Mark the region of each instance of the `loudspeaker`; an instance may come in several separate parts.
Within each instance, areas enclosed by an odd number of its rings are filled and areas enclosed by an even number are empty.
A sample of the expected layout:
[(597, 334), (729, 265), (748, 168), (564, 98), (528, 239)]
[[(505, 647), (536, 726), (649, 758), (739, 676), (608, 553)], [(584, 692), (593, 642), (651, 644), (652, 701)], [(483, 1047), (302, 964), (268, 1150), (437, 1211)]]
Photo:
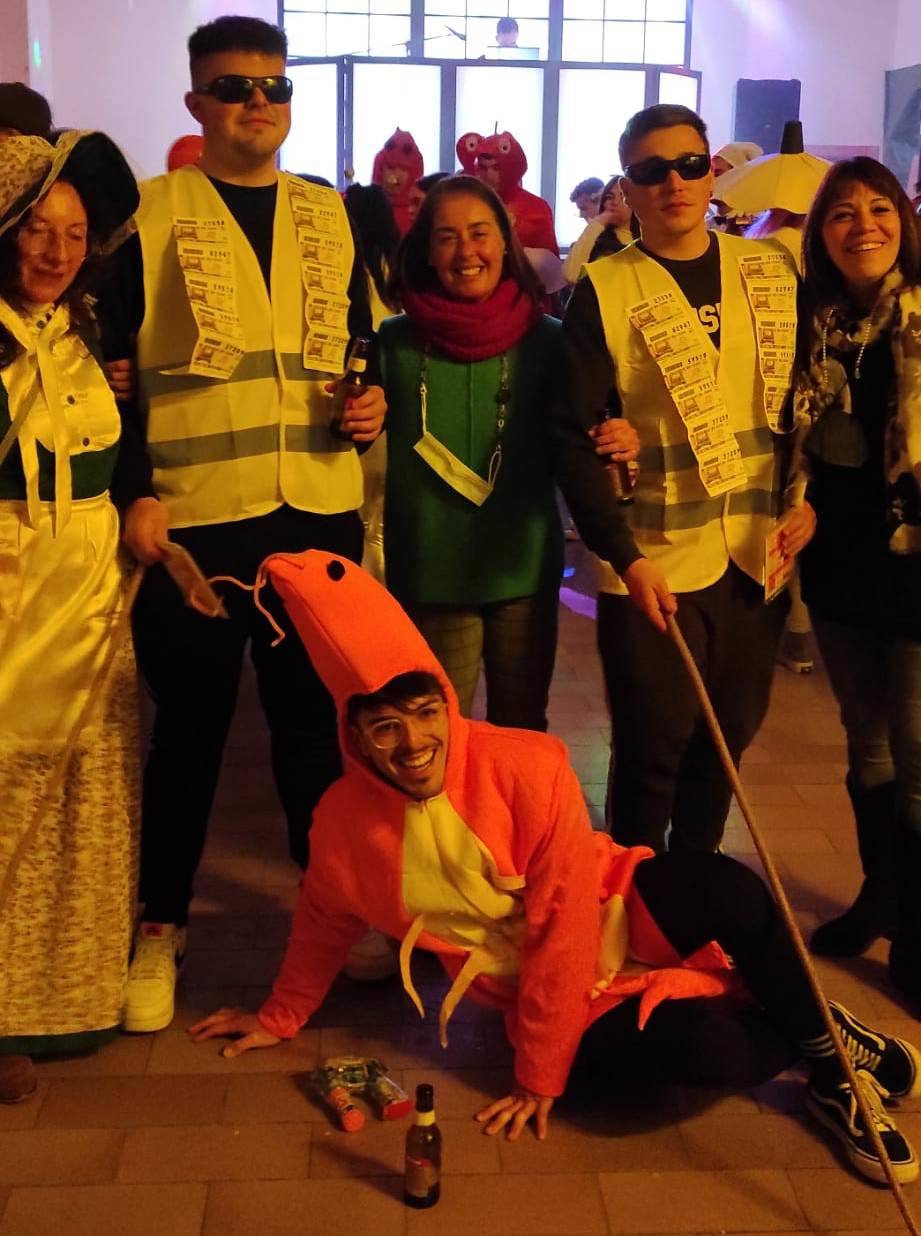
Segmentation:
[(733, 140), (755, 142), (763, 148), (765, 154), (779, 152), (784, 125), (787, 121), (799, 119), (800, 110), (801, 83), (798, 79), (785, 80), (763, 79), (738, 79), (735, 98)]

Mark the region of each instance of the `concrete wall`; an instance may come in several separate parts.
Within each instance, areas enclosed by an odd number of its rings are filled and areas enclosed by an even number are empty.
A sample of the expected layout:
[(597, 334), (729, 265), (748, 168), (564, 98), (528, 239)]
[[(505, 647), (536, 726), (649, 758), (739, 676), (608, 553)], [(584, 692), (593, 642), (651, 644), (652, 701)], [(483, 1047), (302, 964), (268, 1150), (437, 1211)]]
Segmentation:
[(120, 144), (138, 175), (149, 176), (164, 170), (167, 148), (178, 135), (198, 129), (184, 107), (183, 96), (189, 85), (186, 41), (190, 33), (199, 25), (227, 12), (256, 16), (272, 22), (278, 20), (276, 0), (29, 0), (30, 23), (45, 33), (42, 43), (50, 70), (31, 83), (50, 97), (57, 123), (69, 127), (104, 129)]
[[(798, 78), (802, 84), (801, 114), (807, 144), (879, 146), (882, 138), (885, 71), (896, 65), (896, 47), (912, 64), (921, 59), (921, 4), (916, 0), (874, 0), (871, 20), (866, 0), (837, 0), (830, 6), (826, 0), (694, 0), (691, 67), (703, 71), (702, 111), (710, 126), (715, 147), (731, 139), (733, 98), (737, 78)], [(905, 40), (914, 46), (910, 53), (905, 46)]]
[(0, 81), (20, 81), (29, 82), (28, 13), (27, 0), (4, 0), (0, 6)]
[[(32, 41), (40, 42), (42, 67), (29, 66), (31, 84), (49, 96), (58, 124), (104, 128), (120, 143), (139, 174), (152, 175), (163, 169), (166, 149), (176, 137), (195, 128), (181, 101), (188, 85), (185, 40), (194, 27), (224, 12), (249, 13), (273, 22), (277, 17), (276, 0), (0, 0), (0, 74), (5, 79), (25, 77)], [(737, 78), (799, 78), (802, 83), (802, 114), (807, 142), (827, 146), (879, 146), (882, 136), (885, 70), (921, 61), (921, 2), (917, 0), (874, 0), (870, 21), (865, 0), (798, 0), (694, 0), (692, 66), (703, 72), (702, 111), (709, 124), (714, 147), (731, 139), (735, 85)]]

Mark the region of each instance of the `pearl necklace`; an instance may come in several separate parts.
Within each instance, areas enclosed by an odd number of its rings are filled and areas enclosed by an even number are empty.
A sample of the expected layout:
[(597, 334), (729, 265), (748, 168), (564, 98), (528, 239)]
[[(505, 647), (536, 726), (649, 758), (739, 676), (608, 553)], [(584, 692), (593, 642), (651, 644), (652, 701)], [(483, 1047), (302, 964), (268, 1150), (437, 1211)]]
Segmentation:
[[(860, 337), (860, 344), (857, 355), (854, 370), (854, 380), (860, 380), (861, 374), (861, 363), (868, 343), (873, 321), (874, 310), (868, 315)], [(822, 362), (823, 384), (828, 390), (827, 347), (827, 337), (829, 325), (835, 310), (832, 306), (828, 311), (823, 322), (822, 331)]]

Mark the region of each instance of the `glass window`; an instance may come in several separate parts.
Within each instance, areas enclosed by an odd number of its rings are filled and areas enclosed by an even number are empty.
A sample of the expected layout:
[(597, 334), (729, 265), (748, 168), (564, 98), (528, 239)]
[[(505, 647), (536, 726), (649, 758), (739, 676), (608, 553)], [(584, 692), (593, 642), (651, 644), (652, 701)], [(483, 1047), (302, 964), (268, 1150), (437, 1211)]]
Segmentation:
[(450, 59), (464, 59), (466, 55), (466, 18), (449, 15), (443, 17), (426, 17), (424, 25), (425, 53), (427, 57)]
[(685, 22), (687, 18), (687, 0), (646, 0), (646, 17), (648, 21), (672, 21)]
[(333, 64), (314, 65), (289, 65), (287, 72), (295, 84), (291, 107), (292, 119), (291, 131), (280, 152), (280, 161), (283, 168), (296, 173), (309, 173), (325, 177), (335, 185), (340, 184), (340, 172), (337, 151), (337, 66)]
[(525, 152), (529, 166), (523, 180), (524, 188), (540, 194), (542, 145), (543, 69), (493, 66), (462, 66), (456, 70), (456, 136), (473, 131), (485, 136), (493, 133), (497, 123), (499, 132), (508, 131), (515, 137)]
[(564, 60), (595, 61), (601, 59), (603, 42), (603, 25), (601, 21), (564, 21), (563, 26), (562, 55)]
[(498, 17), (507, 15), (507, 5), (501, 0), (467, 0), (466, 9), (468, 16), (488, 16), (493, 18), (493, 26)]
[(685, 64), (685, 23), (669, 22), (647, 22), (646, 30), (645, 61), (649, 63), (680, 65)]
[(411, 0), (370, 0), (370, 12), (373, 14), (402, 14), (409, 15), (411, 10)]
[(548, 0), (515, 0), (512, 6), (515, 17), (519, 20), (521, 26), (521, 18), (548, 18)]
[(620, 20), (643, 21), (646, 16), (646, 5), (645, 0), (606, 0), (605, 9), (605, 17), (610, 20)]
[(687, 107), (694, 111), (698, 111), (698, 79), (692, 76), (681, 74), (662, 72), (659, 76), (659, 103), (680, 104)]
[(604, 181), (620, 171), (617, 144), (627, 120), (644, 106), (646, 73), (641, 70), (568, 69), (560, 70), (556, 207), (555, 212), (557, 236), (560, 244), (571, 244), (581, 232), (583, 225), (569, 196), (576, 184), (590, 176), (596, 176)]
[(441, 71), (438, 65), (396, 65), (355, 63), (353, 70), (353, 142), (352, 155), (357, 181), (366, 184), (371, 183), (374, 156), (397, 128), (410, 131), (422, 154), (426, 173), (440, 169)]
[(601, 19), (604, 14), (604, 0), (566, 0), (564, 11), (566, 19)]
[(292, 3), (286, 7), (285, 18), (285, 27), (290, 36), (290, 23), (292, 19), (292, 15), (302, 11), (317, 12), (325, 13), (327, 5), (325, 0), (292, 0)]
[(396, 16), (372, 15), (370, 19), (370, 36), (369, 55), (383, 57), (397, 57), (409, 54), (410, 20), (408, 16)]
[(332, 56), (347, 54), (363, 55), (367, 53), (369, 37), (369, 21), (367, 15), (341, 14), (327, 13), (326, 54)]
[(644, 58), (644, 22), (604, 22), (604, 49), (603, 58), (605, 62), (642, 63)]
[(289, 42), (289, 56), (294, 57), (322, 57), (326, 55), (326, 20), (324, 14), (288, 13), (286, 21), (286, 30)]

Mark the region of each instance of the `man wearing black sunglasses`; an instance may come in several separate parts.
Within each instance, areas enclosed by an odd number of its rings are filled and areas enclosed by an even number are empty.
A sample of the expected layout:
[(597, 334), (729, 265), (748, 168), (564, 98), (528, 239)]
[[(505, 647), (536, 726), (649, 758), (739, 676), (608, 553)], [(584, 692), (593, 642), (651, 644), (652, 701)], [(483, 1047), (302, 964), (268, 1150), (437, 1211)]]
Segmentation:
[[(144, 782), (141, 895), (145, 908), (127, 988), (125, 1026), (132, 1031), (155, 1031), (170, 1023), (192, 889), (248, 645), (269, 727), (277, 790), (287, 816), (291, 856), (305, 867), (312, 808), (341, 769), (333, 704), (296, 638), (272, 647), (266, 625), (254, 622), (245, 592), (230, 588), (223, 600), (230, 620), (213, 622), (186, 608), (161, 563), (167, 539), (183, 545), (206, 572), (251, 584), (266, 555), (321, 547), (360, 562), (362, 475), (354, 444), (370, 443), (380, 432), (386, 405), (379, 385), (350, 401), (343, 426), (354, 442), (343, 442), (330, 432), (330, 382), (342, 374), (348, 340), (372, 334), (365, 279), (338, 193), (276, 170), (276, 155), (290, 128), (292, 84), (286, 74), (285, 33), (254, 18), (226, 17), (199, 28), (189, 40), (191, 86), (185, 104), (203, 129), (203, 152), (199, 162), (144, 184), (135, 239), (121, 262), (125, 288), (124, 331), (136, 334), (138, 406), (125, 408), (126, 442), (116, 489), (125, 514), (125, 542), (148, 570), (134, 613), (137, 657), (157, 708)], [(109, 357), (125, 355), (118, 344), (109, 339)]]
[[(570, 302), (564, 324), (566, 376), (555, 420), (560, 484), (584, 542), (602, 559), (597, 634), (611, 709), (615, 748), (608, 807), (615, 837), (624, 844), (646, 844), (661, 852), (671, 823), (670, 849), (716, 850), (720, 842), (732, 795), (677, 652), (665, 633), (665, 615), (674, 613), (707, 682), (733, 758), (738, 762), (764, 718), (787, 598), (766, 604), (763, 586), (765, 539), (782, 510), (788, 436), (784, 432), (794, 347), (796, 282), (792, 262), (777, 245), (708, 233), (705, 220), (712, 184), (706, 126), (686, 107), (658, 104), (632, 117), (620, 141), (624, 194), (640, 223), (641, 241), (589, 265)], [(625, 457), (595, 420), (604, 407), (632, 423), (640, 438), (639, 473), (632, 506), (617, 505), (602, 462)], [(782, 548), (793, 557), (810, 538), (815, 519), (807, 507), (785, 517)]]

